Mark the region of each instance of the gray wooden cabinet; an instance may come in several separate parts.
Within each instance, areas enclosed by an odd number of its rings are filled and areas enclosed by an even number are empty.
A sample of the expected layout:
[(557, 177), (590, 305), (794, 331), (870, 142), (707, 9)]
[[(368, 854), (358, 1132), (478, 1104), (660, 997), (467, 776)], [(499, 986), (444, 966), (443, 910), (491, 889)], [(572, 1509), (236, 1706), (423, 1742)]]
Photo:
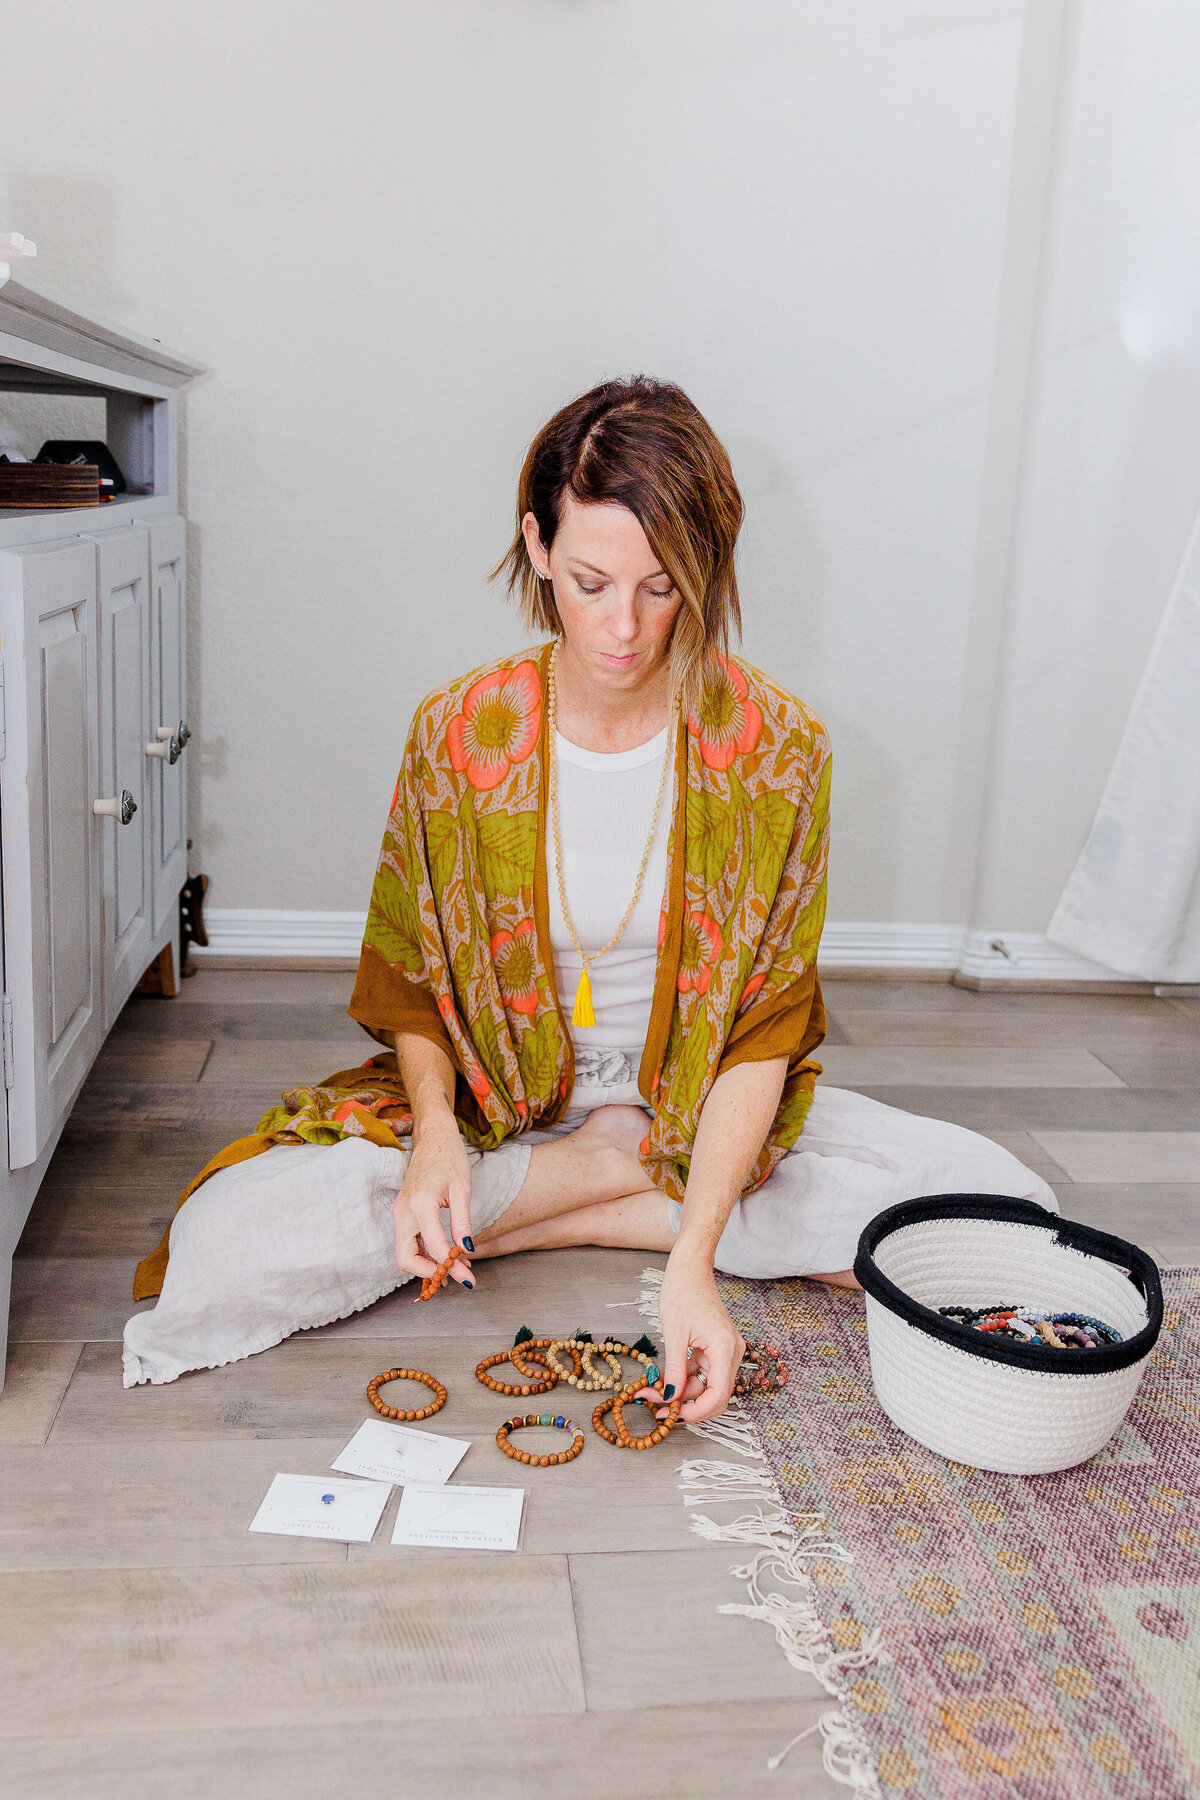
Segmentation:
[(202, 368), (150, 341), (87, 316), (21, 280), (0, 286), (0, 392), (30, 397), (80, 393), (105, 399), (106, 439), (128, 476), (130, 492), (102, 506), (66, 511), (0, 510), (0, 879), (2, 918), (4, 1108), (0, 1138), (0, 1329), (7, 1323), (10, 1256), (71, 1106), (106, 1035), (147, 966), (178, 936), (178, 893), (187, 875), (186, 531), (177, 493), (177, 391)]
[(102, 1041), (100, 898), (101, 823), (91, 812), (100, 770), (96, 561), (93, 545), (77, 541), (0, 551), (0, 640), (3, 644), (5, 739), (0, 771), (0, 843), (4, 904), (4, 1050), (9, 1168), (22, 1168), (35, 1162), (90, 1066)]

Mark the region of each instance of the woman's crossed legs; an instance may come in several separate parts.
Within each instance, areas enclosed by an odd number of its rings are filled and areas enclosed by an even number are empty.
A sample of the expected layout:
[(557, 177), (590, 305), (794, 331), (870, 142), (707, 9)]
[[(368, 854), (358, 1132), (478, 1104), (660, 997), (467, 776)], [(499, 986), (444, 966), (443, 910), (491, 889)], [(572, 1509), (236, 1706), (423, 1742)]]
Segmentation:
[[(648, 1114), (637, 1105), (607, 1104), (593, 1109), (579, 1127), (553, 1142), (531, 1146), (527, 1175), (513, 1202), (494, 1224), (475, 1234), (475, 1258), (509, 1254), (519, 1251), (588, 1245), (670, 1252), (676, 1239), (668, 1219), (668, 1198), (648, 1181), (637, 1152), (647, 1128)], [(810, 1277), (839, 1285), (856, 1286), (851, 1270)]]

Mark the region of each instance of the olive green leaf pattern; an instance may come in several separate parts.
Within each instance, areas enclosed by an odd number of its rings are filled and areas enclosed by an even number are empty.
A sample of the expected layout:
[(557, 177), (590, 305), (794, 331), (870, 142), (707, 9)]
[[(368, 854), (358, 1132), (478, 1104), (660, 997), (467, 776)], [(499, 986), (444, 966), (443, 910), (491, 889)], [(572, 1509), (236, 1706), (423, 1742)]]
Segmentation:
[(439, 811), (427, 815), (425, 827), (429, 858), (429, 872), (438, 895), (444, 893), (453, 876), (458, 859), (460, 831), (457, 817), (451, 813)]
[(364, 941), (391, 966), (402, 968), (408, 975), (424, 968), (417, 909), (405, 883), (391, 862), (381, 861), (375, 881), (366, 927)]
[(536, 838), (536, 814), (528, 812), (512, 816), (499, 813), (482, 814), (478, 819), (478, 836), (485, 893), (490, 904), (499, 897), (515, 897), (531, 878)]
[(790, 842), (796, 808), (787, 795), (775, 790), (769, 790), (756, 797), (752, 803), (753, 827), (753, 877), (756, 886), (762, 894), (775, 895)]
[(722, 795), (689, 791), (687, 797), (687, 862), (689, 871), (693, 871), (700, 877), (705, 888), (715, 888), (727, 866), (736, 836), (736, 819)]
[(534, 1028), (523, 1036), (520, 1048), (520, 1061), (524, 1076), (527, 1094), (544, 1102), (549, 1100), (552, 1093), (559, 1060), (560, 1030), (554, 1011), (546, 1011), (541, 1017)]

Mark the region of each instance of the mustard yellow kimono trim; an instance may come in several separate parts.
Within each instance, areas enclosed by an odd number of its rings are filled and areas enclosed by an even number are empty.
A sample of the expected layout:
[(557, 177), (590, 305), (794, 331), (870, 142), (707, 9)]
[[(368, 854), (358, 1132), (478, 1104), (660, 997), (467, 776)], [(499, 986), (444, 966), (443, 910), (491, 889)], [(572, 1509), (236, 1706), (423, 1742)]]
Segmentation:
[[(574, 1048), (555, 982), (549, 923), (546, 841), (547, 675), (552, 642), (498, 659), (425, 696), (412, 721), (375, 875), (350, 1014), (380, 1043), (412, 1030), (443, 1046), (457, 1073), (455, 1112), (465, 1139), (483, 1150), (563, 1116), (574, 1082)], [(717, 1074), (741, 1062), (788, 1056), (787, 1072), (776, 1116), (742, 1193), (759, 1187), (800, 1134), (820, 1066), (810, 1058), (826, 1033), (816, 957), (825, 914), (830, 754), (823, 725), (801, 703), (740, 657), (713, 660), (716, 678), (701, 714), (679, 719), (674, 750), (674, 803), (660, 911), (658, 965), (637, 1089), (655, 1112), (639, 1152), (649, 1182), (682, 1201), (700, 1112)], [(228, 1147), (189, 1184), (180, 1203), (214, 1170), (280, 1142), (333, 1142), (349, 1134), (392, 1145), (411, 1129), (411, 1115), (392, 1051), (285, 1094), (250, 1137)], [(166, 1240), (139, 1268), (137, 1298), (158, 1291), (166, 1264)]]

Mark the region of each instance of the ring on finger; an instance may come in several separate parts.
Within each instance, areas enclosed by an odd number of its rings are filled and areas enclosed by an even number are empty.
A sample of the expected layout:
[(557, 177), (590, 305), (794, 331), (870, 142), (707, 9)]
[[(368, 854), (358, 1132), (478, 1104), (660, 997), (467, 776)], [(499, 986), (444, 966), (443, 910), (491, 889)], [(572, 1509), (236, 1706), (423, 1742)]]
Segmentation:
[(706, 1389), (708, 1385), (708, 1378), (706, 1373), (702, 1369), (695, 1372), (696, 1378), (700, 1382), (702, 1389)]

